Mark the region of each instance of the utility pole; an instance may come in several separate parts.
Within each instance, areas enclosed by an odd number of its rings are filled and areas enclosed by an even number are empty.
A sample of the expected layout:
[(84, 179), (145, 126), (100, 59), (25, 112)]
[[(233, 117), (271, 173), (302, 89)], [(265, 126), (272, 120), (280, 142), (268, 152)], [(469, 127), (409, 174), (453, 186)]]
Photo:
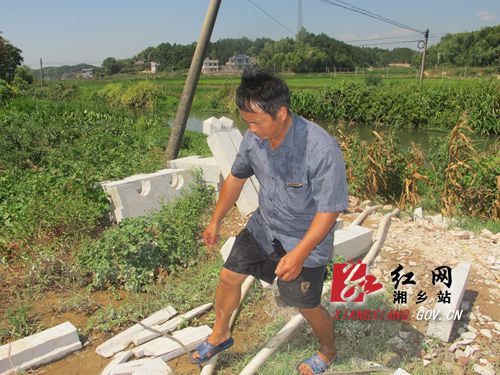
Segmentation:
[(167, 162), (177, 157), (180, 148), (188, 117), (199, 79), (203, 62), (203, 58), (211, 36), (221, 2), (221, 0), (210, 0), (210, 2), (194, 54), (192, 60), (189, 71), (179, 103), (175, 119), (171, 129), (169, 140), (165, 155)]
[(43, 87), (43, 69), (42, 58), (40, 58), (40, 79), (41, 87)]
[(429, 33), (429, 29), (427, 29), (424, 34), (425, 39), (424, 42), (422, 58), (422, 61), (420, 73), (420, 83), (424, 82), (423, 81), (425, 65), (426, 52), (427, 48)]

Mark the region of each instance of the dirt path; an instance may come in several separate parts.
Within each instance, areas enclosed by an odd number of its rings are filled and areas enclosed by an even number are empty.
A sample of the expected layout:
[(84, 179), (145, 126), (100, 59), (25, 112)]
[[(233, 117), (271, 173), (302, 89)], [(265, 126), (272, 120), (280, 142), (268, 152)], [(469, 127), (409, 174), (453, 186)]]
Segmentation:
[[(475, 363), (488, 364), (484, 371), (498, 365), (497, 358), (499, 350), (500, 316), (499, 302), (500, 234), (495, 236), (485, 233), (478, 235), (463, 231), (452, 231), (443, 226), (438, 217), (430, 218), (426, 220), (414, 221), (407, 215), (393, 219), (387, 239), (371, 271), (386, 286), (392, 286), (391, 273), (400, 263), (404, 268), (402, 273), (413, 272), (417, 285), (413, 288), (407, 288), (409, 295), (409, 303), (405, 306), (413, 313), (409, 325), (425, 337), (428, 321), (417, 321), (414, 316), (419, 307), (415, 304), (416, 294), (419, 290), (425, 291), (428, 297), (420, 306), (431, 310), (435, 304), (438, 287), (431, 282), (431, 271), (436, 267), (445, 265), (453, 267), (462, 262), (471, 262), (472, 266), (462, 307), (466, 310), (466, 316), (454, 324), (454, 341), (463, 340), (457, 336), (465, 332), (474, 332), (476, 337), (467, 345), (458, 345), (455, 351), (449, 351), (450, 344), (443, 345), (433, 353), (422, 353), (423, 362), (442, 361), (454, 373), (461, 374)], [(95, 354), (94, 350), (105, 338), (98, 336), (88, 347), (60, 361), (37, 370), (37, 374), (52, 374), (56, 375), (69, 374), (99, 374), (108, 361)], [(234, 333), (238, 343), (234, 348), (235, 353), (244, 352), (252, 342), (255, 332), (273, 320), (274, 309), (267, 308), (272, 302), (271, 296), (266, 296), (260, 306), (250, 318), (243, 316), (239, 319)], [(221, 234), (223, 238), (237, 234), (247, 221), (241, 218), (236, 210), (232, 210), (230, 214), (224, 221)], [(196, 370), (183, 357), (169, 362), (176, 374), (189, 374)], [(376, 231), (383, 214), (375, 213), (368, 218), (363, 225), (372, 228)], [(347, 226), (359, 213), (361, 207), (351, 207), (351, 211), (342, 216)], [(456, 355), (456, 350), (466, 350), (467, 346), (476, 348), (473, 353), (463, 359)], [(393, 207), (385, 206), (385, 211), (389, 211)]]

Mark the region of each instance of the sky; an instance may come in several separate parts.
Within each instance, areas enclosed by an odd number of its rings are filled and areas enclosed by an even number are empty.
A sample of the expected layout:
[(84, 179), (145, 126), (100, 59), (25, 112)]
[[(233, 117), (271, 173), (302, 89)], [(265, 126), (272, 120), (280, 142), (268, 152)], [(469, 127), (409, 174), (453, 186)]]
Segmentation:
[[(165, 42), (186, 44), (197, 41), (210, 0), (0, 0), (0, 29), (3, 37), (22, 50), (24, 63), (36, 69), (42, 57), (45, 66), (71, 65), (82, 63), (100, 65), (106, 57), (114, 57), (119, 59), (132, 57), (146, 48)], [(482, 27), (500, 25), (500, 0), (344, 0), (348, 3), (398, 22), (417, 30), (430, 29), (430, 43), (436, 43), (443, 34), (477, 30)], [(393, 44), (386, 43), (422, 39), (420, 34), (335, 6), (329, 5), (320, 0), (302, 0), (302, 12), (303, 26), (314, 34), (325, 33), (331, 37), (358, 45), (379, 43), (380, 48), (406, 47), (416, 48), (416, 42)], [(293, 37), (298, 25), (298, 0), (222, 0), (211, 41), (227, 38), (247, 37), (251, 39), (266, 37), (276, 40), (286, 37)], [(272, 16), (278, 23), (261, 10), (258, 6)]]

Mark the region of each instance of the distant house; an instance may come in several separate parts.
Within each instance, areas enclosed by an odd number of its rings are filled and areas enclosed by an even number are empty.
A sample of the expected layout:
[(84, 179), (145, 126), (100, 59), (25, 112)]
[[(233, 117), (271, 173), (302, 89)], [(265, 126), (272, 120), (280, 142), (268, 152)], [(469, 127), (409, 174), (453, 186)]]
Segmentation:
[(239, 54), (233, 56), (229, 58), (227, 63), (226, 64), (227, 69), (233, 71), (240, 71), (245, 69), (246, 68), (251, 66), (251, 58), (248, 56), (244, 54)]
[(213, 60), (207, 57), (207, 58), (204, 59), (202, 69), (202, 73), (204, 73), (204, 74), (217, 72), (220, 70), (219, 67), (219, 60)]
[(160, 64), (156, 62), (152, 61), (150, 63), (150, 72), (154, 74), (155, 73), (157, 73), (157, 70)]
[(92, 68), (83, 68), (81, 72), (81, 77), (84, 78), (88, 79), (92, 79), (94, 75), (94, 69)]
[(146, 64), (147, 62), (146, 60), (142, 59), (137, 59), (139, 60), (134, 60), (134, 61), (133, 65), (136, 66), (142, 66)]

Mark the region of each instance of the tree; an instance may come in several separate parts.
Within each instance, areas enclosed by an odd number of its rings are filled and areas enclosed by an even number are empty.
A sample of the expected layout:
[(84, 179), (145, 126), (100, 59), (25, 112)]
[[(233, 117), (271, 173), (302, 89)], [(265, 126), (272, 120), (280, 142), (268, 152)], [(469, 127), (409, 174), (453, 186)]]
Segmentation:
[(0, 36), (0, 78), (10, 83), (14, 77), (15, 72), (17, 67), (20, 66), (23, 61), (23, 57), (21, 55), (22, 51), (18, 48), (9, 43), (7, 40)]
[(112, 57), (108, 57), (103, 61), (102, 66), (106, 74), (111, 75), (119, 73), (121, 70), (121, 66), (118, 61), (114, 58)]

